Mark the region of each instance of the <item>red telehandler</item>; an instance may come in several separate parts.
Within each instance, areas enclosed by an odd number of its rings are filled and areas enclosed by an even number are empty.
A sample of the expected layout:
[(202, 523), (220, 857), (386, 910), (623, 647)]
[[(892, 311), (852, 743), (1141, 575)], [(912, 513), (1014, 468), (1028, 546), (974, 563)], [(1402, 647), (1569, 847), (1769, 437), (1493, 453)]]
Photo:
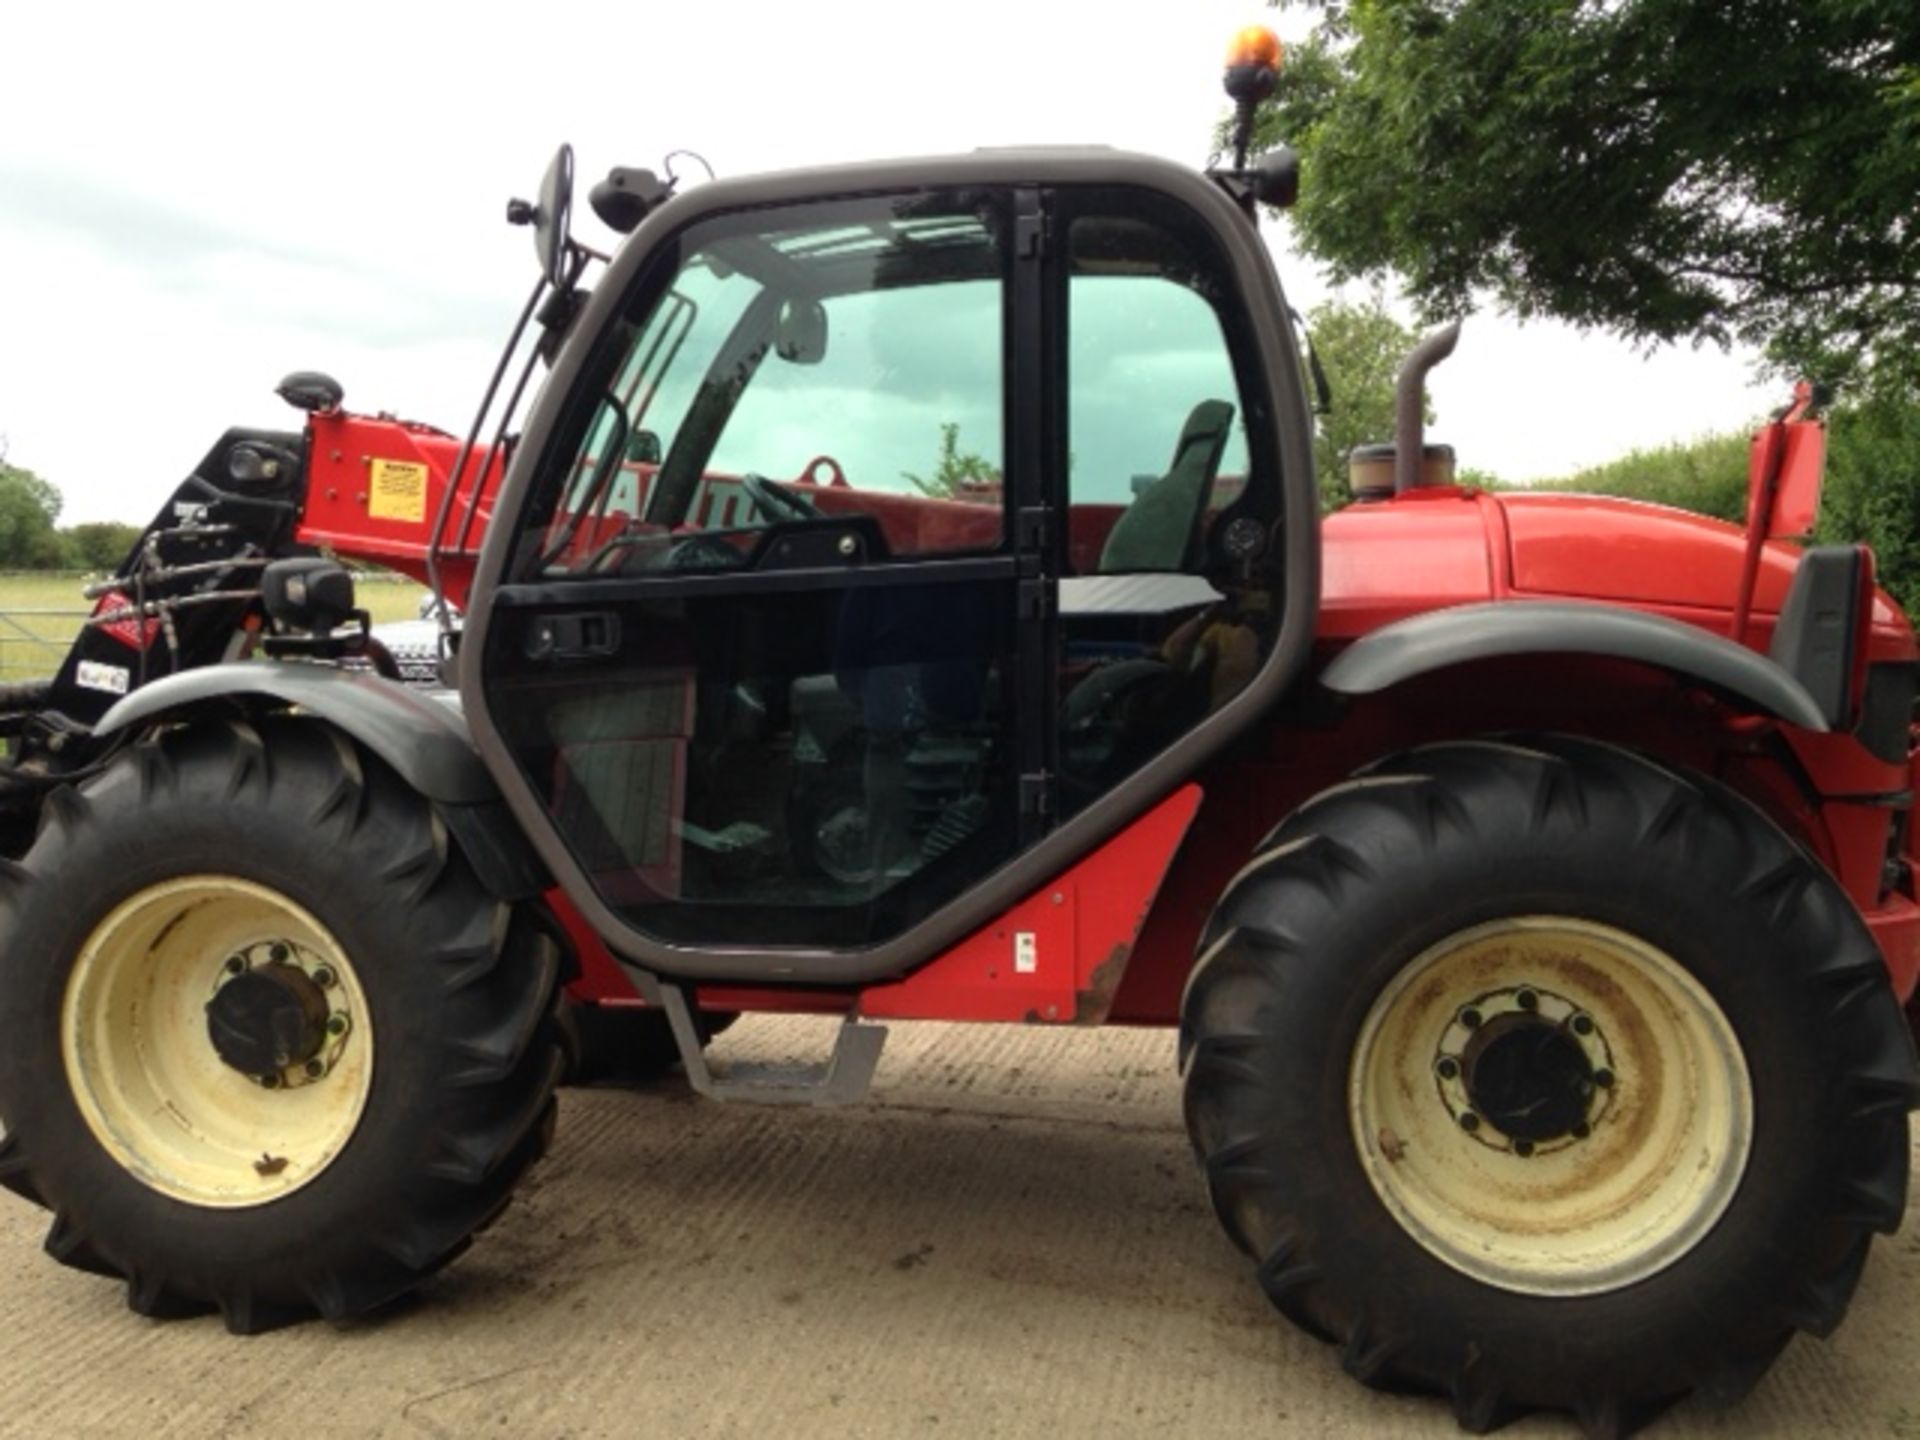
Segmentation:
[[(509, 217), (532, 224), (542, 272), (468, 436), (345, 409), (337, 383), (305, 373), (281, 385), (301, 428), (223, 435), (128, 556), (57, 677), (4, 696), (11, 759), (0, 782), (0, 1182), (53, 1214), (46, 1249), (65, 1264), (119, 1278), (142, 1315), (220, 1311), (236, 1332), (378, 1308), (460, 1254), (547, 1145), (563, 1058), (677, 1057), (707, 1097), (799, 1103), (858, 1099), (893, 1018), (1177, 1026), (1187, 1125), (1215, 1210), (1269, 1297), (1367, 1384), (1441, 1393), (1473, 1431), (1540, 1407), (1570, 1411), (1591, 1436), (1625, 1434), (1685, 1394), (1737, 1400), (1795, 1334), (1839, 1324), (1871, 1246), (1903, 1216), (1917, 1066), (1904, 1009), (1920, 971), (1913, 846), (1915, 635), (1860, 548), (1786, 544), (1810, 528), (1824, 433), (1807, 395), (1757, 434), (1745, 529), (1622, 500), (1470, 490), (1421, 434), (1421, 382), (1451, 331), (1409, 358), (1394, 446), (1355, 457), (1355, 504), (1319, 519), (1305, 368), (1256, 215), (1293, 198), (1291, 154), (1248, 155), (1249, 119), (1276, 74), (1278, 42), (1251, 32), (1227, 70), (1241, 120), (1231, 163), (1204, 173), (1105, 149), (1007, 150), (677, 186), (622, 168), (593, 189), (594, 209), (625, 241), (603, 258), (570, 237), (571, 152)], [(433, 585), (445, 629), (444, 692), (392, 679), (340, 564), (323, 550), (400, 567)], [(843, 1017), (831, 1057), (804, 1071), (708, 1067), (702, 1045), (726, 1016), (797, 1010)]]

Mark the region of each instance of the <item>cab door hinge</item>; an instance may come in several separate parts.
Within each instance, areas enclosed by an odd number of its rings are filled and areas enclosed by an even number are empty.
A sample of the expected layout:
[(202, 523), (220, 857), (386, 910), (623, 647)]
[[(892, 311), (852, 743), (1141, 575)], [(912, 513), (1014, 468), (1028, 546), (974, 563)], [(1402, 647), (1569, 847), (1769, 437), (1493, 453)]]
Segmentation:
[(1025, 506), (1016, 511), (1015, 528), (1015, 547), (1024, 552), (1043, 551), (1047, 545), (1049, 534), (1049, 512), (1045, 507)]
[(1014, 227), (1014, 259), (1023, 261), (1043, 259), (1046, 255), (1051, 237), (1051, 228), (1045, 212), (1023, 210), (1016, 213)]
[(1018, 581), (1016, 604), (1016, 618), (1021, 622), (1032, 622), (1045, 619), (1051, 614), (1053, 606), (1050, 582), (1043, 578), (1029, 578)]
[(1019, 775), (1019, 811), (1024, 816), (1050, 818), (1054, 810), (1054, 776), (1048, 771), (1029, 772)]

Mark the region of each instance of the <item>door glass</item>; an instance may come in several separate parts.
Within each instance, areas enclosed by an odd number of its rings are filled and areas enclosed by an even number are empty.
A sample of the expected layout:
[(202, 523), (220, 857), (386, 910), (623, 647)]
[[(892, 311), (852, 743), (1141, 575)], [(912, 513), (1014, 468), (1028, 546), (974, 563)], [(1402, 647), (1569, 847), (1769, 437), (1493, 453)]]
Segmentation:
[(494, 714), (532, 785), (603, 900), (646, 934), (673, 943), (861, 946), (898, 934), (1011, 857), (1017, 841), (1007, 693), (1013, 650), (1010, 586), (929, 578), (923, 583), (737, 594), (689, 592), (653, 600), (643, 592), (592, 611), (613, 652), (603, 664), (532, 664), (524, 658), (551, 617), (518, 610), (497, 613), (490, 645)]
[(978, 208), (924, 201), (868, 203), (861, 222), (753, 227), (736, 216), (697, 227), (685, 238), (671, 282), (648, 295), (608, 339), (591, 411), (555, 502), (538, 509), (518, 560), (518, 574), (552, 579), (648, 569), (744, 566), (769, 527), (823, 518), (862, 517), (876, 556), (993, 550), (1003, 537), (1003, 294), (995, 230)]
[[(1013, 738), (1014, 562), (1001, 548), (1006, 243), (999, 200), (973, 195), (879, 200), (723, 217), (693, 228), (586, 370), (585, 402), (565, 424), (514, 562), (540, 598), (496, 611), (485, 660), (490, 710), (566, 842), (604, 901), (650, 937), (689, 945), (861, 946), (896, 936), (1005, 862), (1019, 843)], [(595, 580), (592, 603), (568, 604), (570, 582)]]
[(1250, 453), (1247, 396), (1256, 390), (1239, 382), (1244, 307), (1235, 301), (1228, 265), (1201, 224), (1167, 200), (1121, 191), (1074, 196), (1068, 226), (1068, 555), (1059, 593), (1062, 622), (1061, 808), (1068, 814), (1106, 792), (1189, 730), (1250, 682), (1272, 641), (1277, 477), (1270, 458)]

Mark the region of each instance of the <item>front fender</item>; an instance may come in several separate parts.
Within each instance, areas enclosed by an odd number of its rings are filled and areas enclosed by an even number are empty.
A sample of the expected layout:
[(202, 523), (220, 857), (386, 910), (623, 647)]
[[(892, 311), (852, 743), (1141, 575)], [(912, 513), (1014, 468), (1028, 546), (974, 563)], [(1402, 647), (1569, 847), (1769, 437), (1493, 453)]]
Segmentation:
[(1702, 629), (1660, 616), (1609, 605), (1501, 600), (1438, 610), (1393, 623), (1357, 641), (1337, 657), (1319, 677), (1328, 689), (1347, 695), (1375, 694), (1416, 676), (1477, 660), (1539, 654), (1590, 654), (1637, 661), (1693, 679), (1744, 700), (1756, 708), (1809, 731), (1824, 732), (1830, 728), (1814, 698), (1792, 674), (1763, 655)]
[(190, 670), (147, 684), (112, 705), (93, 731), (100, 738), (215, 702), (271, 702), (296, 707), (331, 723), (373, 752), (427, 800), (449, 805), (475, 805), (499, 800), (498, 788), (479, 757), (451, 693), (445, 702), (376, 675), (313, 664), (258, 661), (217, 665)]

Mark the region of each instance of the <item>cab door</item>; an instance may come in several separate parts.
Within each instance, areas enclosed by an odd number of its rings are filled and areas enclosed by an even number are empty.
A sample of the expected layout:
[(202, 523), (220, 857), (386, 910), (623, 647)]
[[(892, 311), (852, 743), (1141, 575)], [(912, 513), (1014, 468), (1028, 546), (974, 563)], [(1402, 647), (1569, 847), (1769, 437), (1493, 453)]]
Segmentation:
[(672, 978), (844, 986), (903, 976), (998, 916), (1138, 817), (1264, 716), (1305, 665), (1313, 631), (1317, 537), (1309, 419), (1284, 298), (1254, 225), (1212, 181), (1161, 161), (1097, 151), (977, 155), (715, 183), (666, 203), (616, 257), (535, 407), (481, 556), (462, 661), (462, 698), (478, 747), (517, 818), (583, 915), (615, 951)]
[(1040, 531), (1012, 521), (1039, 503), (1033, 407), (1009, 404), (1009, 395), (1043, 393), (1021, 333), (1038, 325), (1035, 282), (1018, 283), (1015, 231), (1035, 192), (971, 188), (734, 211), (697, 222), (660, 250), (596, 345), (543, 461), (482, 641), (485, 706), (517, 768), (600, 902), (640, 946), (847, 951), (893, 940), (1006, 862), (1047, 823), (1044, 796), (1034, 788), (1052, 734), (1045, 661), (1052, 647)]

